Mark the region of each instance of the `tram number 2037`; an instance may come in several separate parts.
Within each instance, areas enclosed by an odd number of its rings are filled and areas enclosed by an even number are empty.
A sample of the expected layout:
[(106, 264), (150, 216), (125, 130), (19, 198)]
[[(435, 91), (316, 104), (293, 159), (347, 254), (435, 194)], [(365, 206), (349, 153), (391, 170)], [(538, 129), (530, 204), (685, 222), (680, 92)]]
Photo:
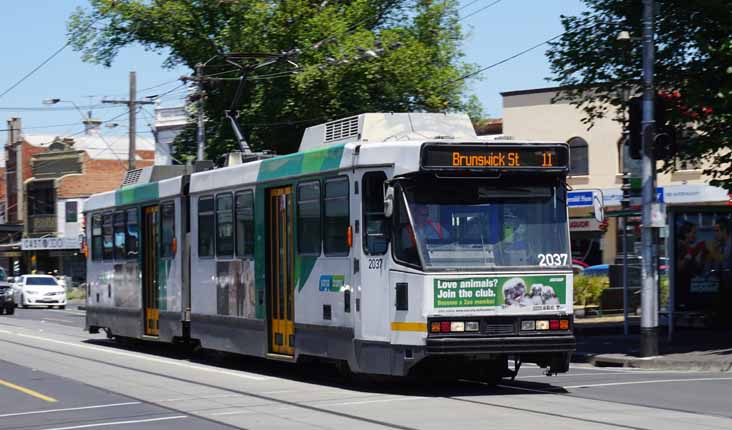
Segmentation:
[(383, 265), (383, 259), (369, 259), (368, 262), (368, 269), (382, 269)]
[(541, 266), (547, 266), (551, 267), (558, 266), (566, 266), (568, 262), (568, 254), (564, 253), (557, 253), (551, 254), (538, 254), (539, 264)]

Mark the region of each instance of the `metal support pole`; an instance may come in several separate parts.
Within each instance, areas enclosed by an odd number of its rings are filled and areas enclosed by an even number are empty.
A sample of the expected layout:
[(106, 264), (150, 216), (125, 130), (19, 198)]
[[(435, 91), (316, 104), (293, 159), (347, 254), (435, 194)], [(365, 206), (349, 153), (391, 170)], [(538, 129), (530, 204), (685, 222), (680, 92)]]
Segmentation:
[(128, 170), (134, 170), (136, 167), (136, 93), (136, 71), (130, 71), (129, 96), (129, 143), (128, 166)]
[(654, 118), (654, 94), (653, 83), (654, 61), (653, 22), (653, 0), (643, 0), (643, 20), (642, 24), (643, 48), (643, 111), (641, 131), (642, 135), (642, 175), (643, 179), (642, 198), (642, 307), (640, 338), (640, 357), (648, 357), (658, 355), (658, 316), (656, 280), (657, 276), (657, 268), (654, 262), (654, 234), (651, 225), (651, 213), (652, 205), (655, 199), (655, 163), (653, 151), (653, 143), (655, 123)]
[(624, 335), (629, 336), (628, 308), (629, 304), (628, 283), (628, 250), (627, 227), (627, 216), (623, 216), (623, 233), (622, 237), (623, 243), (623, 265), (622, 274), (623, 296), (624, 327)]
[(204, 160), (205, 138), (204, 103), (203, 78), (203, 64), (196, 64), (196, 72), (198, 89), (197, 118), (197, 160)]

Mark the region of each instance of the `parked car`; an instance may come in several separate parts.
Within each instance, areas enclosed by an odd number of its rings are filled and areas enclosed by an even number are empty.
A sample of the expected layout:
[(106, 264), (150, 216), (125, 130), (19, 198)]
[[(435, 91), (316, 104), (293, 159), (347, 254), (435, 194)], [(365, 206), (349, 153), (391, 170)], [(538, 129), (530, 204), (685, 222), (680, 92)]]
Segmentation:
[(65, 308), (67, 302), (66, 291), (64, 287), (60, 285), (54, 277), (49, 275), (23, 275), (16, 278), (13, 287), (15, 295), (15, 302), (24, 308), (31, 306), (45, 306), (49, 307), (56, 306), (61, 309)]
[(595, 265), (587, 267), (583, 270), (582, 274), (586, 276), (608, 276), (609, 272), (609, 264), (601, 264), (599, 265)]
[(572, 262), (573, 272), (575, 275), (580, 274), (584, 271), (585, 268), (589, 267), (589, 265), (583, 261), (578, 259), (572, 259)]
[(7, 277), (5, 270), (0, 267), (0, 314), (5, 313), (11, 315), (15, 312), (15, 303), (13, 295), (13, 289)]

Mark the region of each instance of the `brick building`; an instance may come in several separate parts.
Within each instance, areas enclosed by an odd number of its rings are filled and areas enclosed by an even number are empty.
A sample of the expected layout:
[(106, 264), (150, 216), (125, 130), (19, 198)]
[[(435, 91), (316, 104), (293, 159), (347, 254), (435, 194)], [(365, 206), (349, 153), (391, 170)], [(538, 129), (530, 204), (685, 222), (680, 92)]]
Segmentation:
[[(13, 119), (14, 123), (9, 134), (4, 156), (6, 162), (4, 186), (7, 218), (6, 224), (16, 226), (22, 225), (22, 238), (19, 242), (0, 245), (0, 265), (4, 253), (6, 257), (5, 268), (12, 271), (13, 265), (22, 272), (57, 273), (71, 277), (74, 281), (83, 282), (85, 277), (84, 259), (80, 251), (80, 236), (83, 232), (83, 208), (86, 198), (95, 193), (108, 191), (118, 188), (127, 170), (128, 136), (102, 136), (99, 127), (102, 122), (89, 119), (84, 121), (85, 131), (83, 135), (69, 138), (47, 135), (24, 135), (19, 120)], [(155, 143), (149, 139), (137, 137), (136, 163), (139, 168), (155, 164)], [(20, 265), (13, 260), (18, 258)]]

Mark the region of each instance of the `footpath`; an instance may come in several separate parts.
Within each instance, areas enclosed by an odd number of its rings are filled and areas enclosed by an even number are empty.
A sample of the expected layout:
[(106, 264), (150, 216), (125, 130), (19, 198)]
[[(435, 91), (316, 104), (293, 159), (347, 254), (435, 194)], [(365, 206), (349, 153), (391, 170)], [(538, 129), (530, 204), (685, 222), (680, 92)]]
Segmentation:
[(600, 367), (623, 367), (672, 370), (732, 372), (732, 330), (700, 328), (676, 328), (671, 341), (668, 340), (666, 327), (662, 327), (659, 336), (659, 355), (654, 357), (639, 357), (640, 338), (639, 333), (639, 318), (630, 318), (630, 332), (627, 337), (623, 335), (623, 327), (622, 316), (616, 317), (584, 318), (575, 320), (575, 332), (577, 339), (577, 350), (572, 361), (587, 363)]

